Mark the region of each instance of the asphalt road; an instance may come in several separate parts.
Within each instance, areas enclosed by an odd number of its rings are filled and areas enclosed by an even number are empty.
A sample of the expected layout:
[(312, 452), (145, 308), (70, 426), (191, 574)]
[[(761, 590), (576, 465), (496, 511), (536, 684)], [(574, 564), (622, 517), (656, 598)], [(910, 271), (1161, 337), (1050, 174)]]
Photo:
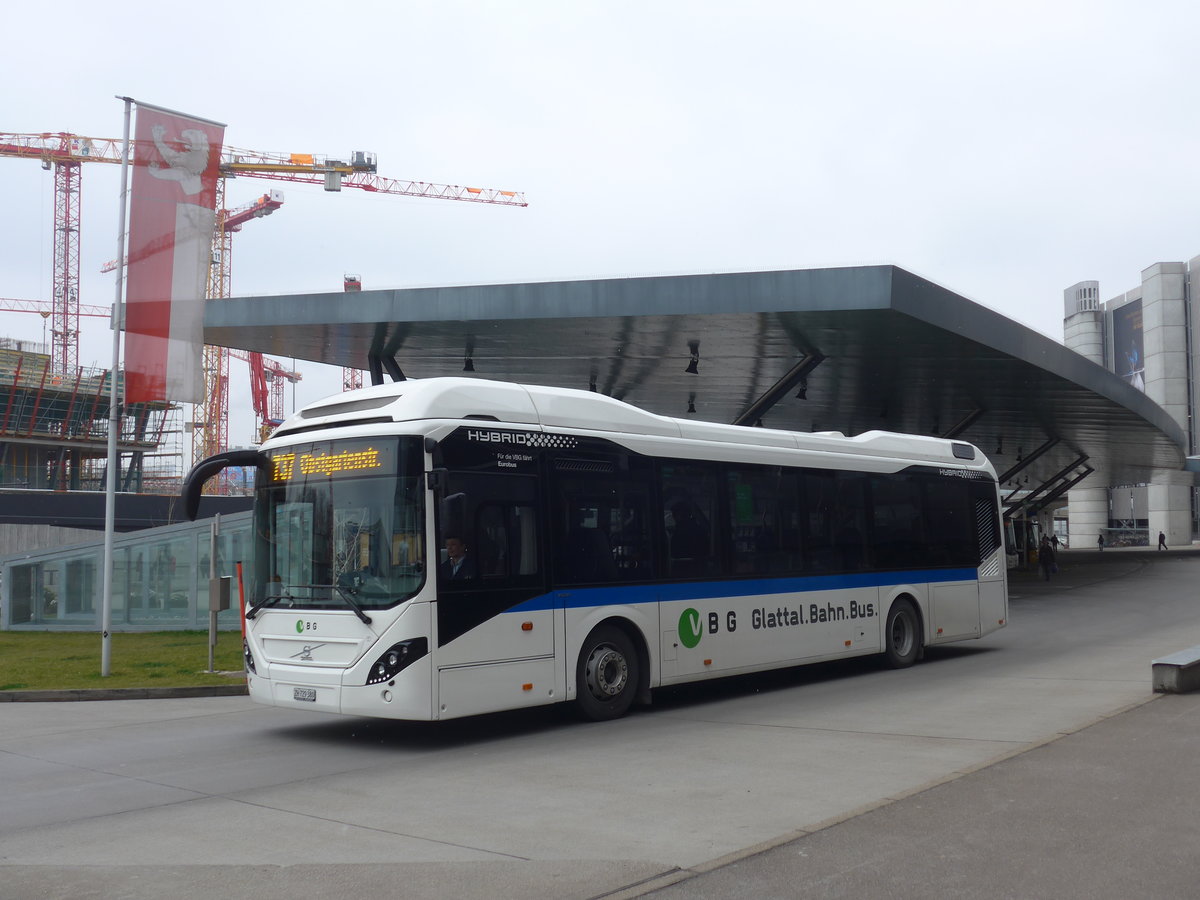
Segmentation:
[(860, 660), (658, 693), (653, 707), (612, 723), (582, 724), (552, 709), (425, 726), (260, 708), (243, 698), (0, 704), (0, 898), (156, 898), (386, 896), (422, 898), (560, 898), (687, 896), (708, 884), (706, 896), (756, 895), (745, 861), (769, 859), (763, 850), (817, 834), (833, 840), (842, 824), (915, 798), (1151, 699), (1149, 660), (1200, 642), (1200, 555), (1109, 554), (1093, 560), (1067, 553), (1055, 582), (1014, 581), (1009, 628), (980, 641), (930, 651), (924, 664), (897, 673)]

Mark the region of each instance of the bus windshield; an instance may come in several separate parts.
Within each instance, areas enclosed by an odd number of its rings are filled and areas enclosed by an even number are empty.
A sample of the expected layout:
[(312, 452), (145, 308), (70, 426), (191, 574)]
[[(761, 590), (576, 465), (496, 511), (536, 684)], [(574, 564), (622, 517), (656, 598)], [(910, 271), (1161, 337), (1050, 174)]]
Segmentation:
[(423, 451), (420, 437), (381, 437), (319, 441), (268, 451), (269, 468), (258, 481), (255, 509), (255, 583), (252, 590), (253, 607), (349, 608), (358, 611), (390, 607), (417, 594), (425, 579)]

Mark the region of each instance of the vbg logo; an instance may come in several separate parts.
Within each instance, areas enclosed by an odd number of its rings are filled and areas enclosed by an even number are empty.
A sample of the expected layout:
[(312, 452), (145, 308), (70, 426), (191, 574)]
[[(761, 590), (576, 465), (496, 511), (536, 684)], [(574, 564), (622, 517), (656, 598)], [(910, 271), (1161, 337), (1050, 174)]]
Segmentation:
[[(719, 612), (711, 611), (707, 614), (707, 625), (703, 615), (693, 608), (686, 608), (681, 615), (678, 624), (678, 633), (681, 643), (690, 650), (698, 645), (705, 630), (711, 634), (717, 634), (721, 629), (721, 621)], [(737, 627), (736, 614), (732, 609), (725, 613), (725, 630), (730, 633), (735, 632)]]
[(689, 649), (695, 648), (699, 644), (703, 631), (701, 614), (693, 608), (687, 608), (681, 614), (678, 625), (678, 633), (682, 644)]

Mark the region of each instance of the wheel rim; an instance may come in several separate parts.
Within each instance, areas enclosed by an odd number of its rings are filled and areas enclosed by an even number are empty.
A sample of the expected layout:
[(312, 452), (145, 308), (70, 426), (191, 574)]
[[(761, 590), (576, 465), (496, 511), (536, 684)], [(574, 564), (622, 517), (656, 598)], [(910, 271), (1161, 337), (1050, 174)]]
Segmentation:
[(891, 646), (894, 652), (901, 657), (906, 656), (911, 652), (915, 638), (915, 629), (908, 615), (902, 612), (893, 619), (891, 630)]
[(590, 654), (585, 666), (585, 679), (589, 693), (598, 700), (607, 701), (614, 699), (621, 694), (628, 682), (628, 664), (623, 654), (612, 646), (602, 645), (594, 648)]

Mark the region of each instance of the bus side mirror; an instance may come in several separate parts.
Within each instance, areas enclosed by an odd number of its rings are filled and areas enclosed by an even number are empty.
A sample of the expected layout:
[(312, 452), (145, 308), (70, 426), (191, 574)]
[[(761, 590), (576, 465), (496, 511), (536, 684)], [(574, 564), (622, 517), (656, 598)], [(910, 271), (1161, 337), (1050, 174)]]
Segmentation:
[(200, 502), (202, 489), (205, 482), (227, 467), (256, 467), (260, 473), (270, 471), (266, 455), (257, 450), (232, 450), (212, 456), (196, 464), (185, 478), (181, 495), (184, 505), (184, 512), (188, 520), (195, 520)]

